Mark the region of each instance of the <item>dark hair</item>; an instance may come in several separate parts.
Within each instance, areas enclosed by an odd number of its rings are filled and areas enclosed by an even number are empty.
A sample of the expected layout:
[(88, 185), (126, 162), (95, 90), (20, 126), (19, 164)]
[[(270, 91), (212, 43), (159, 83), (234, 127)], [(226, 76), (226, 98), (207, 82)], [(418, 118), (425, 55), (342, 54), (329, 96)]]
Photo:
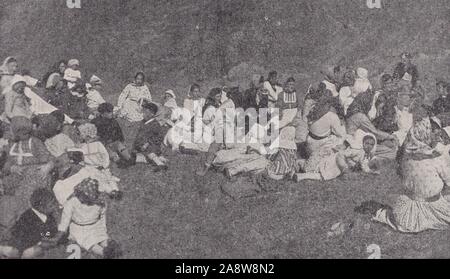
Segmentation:
[(268, 77), (269, 79), (273, 77), (278, 75), (277, 71), (271, 71), (270, 73), (269, 71)]
[(54, 73), (59, 73), (59, 68), (61, 64), (63, 64), (67, 65), (67, 60), (61, 60), (59, 61), (53, 65), (52, 66), (47, 73), (43, 76), (42, 80), (44, 84), (46, 84), (48, 80), (49, 77)]
[(11, 57), (6, 61), (6, 65), (7, 64), (15, 62), (17, 63), (18, 62), (16, 58), (12, 57)]
[(141, 72), (137, 72), (135, 76), (135, 80), (140, 74), (142, 76), (144, 81), (145, 81), (146, 77), (144, 72), (140, 71)]
[(114, 111), (114, 106), (112, 104), (108, 103), (103, 103), (101, 104), (100, 104), (98, 108), (98, 112), (102, 114), (105, 113), (109, 113)]
[(83, 152), (79, 151), (69, 151), (68, 150), (67, 155), (69, 159), (72, 163), (77, 164), (82, 163), (80, 162), (84, 161), (84, 156)]
[(37, 209), (41, 209), (45, 206), (55, 201), (55, 197), (52, 191), (49, 190), (44, 188), (39, 188), (33, 192), (30, 199), (30, 203), (33, 208)]
[(342, 70), (341, 66), (337, 65), (339, 66), (335, 66), (333, 69), (333, 72), (336, 73), (342, 72), (340, 71)]
[(190, 88), (190, 92), (192, 92), (196, 89), (199, 89), (200, 91), (200, 85), (196, 83), (192, 84)]
[(58, 122), (63, 123), (64, 123), (65, 119), (65, 117), (64, 113), (60, 110), (56, 110), (52, 112), (49, 115), (55, 118)]
[(389, 81), (393, 80), (393, 77), (389, 74), (383, 74), (381, 78), (381, 82), (384, 83), (388, 82)]
[(289, 77), (286, 82), (288, 83), (291, 82), (295, 82), (295, 79), (293, 77)]
[(147, 109), (151, 111), (155, 114), (158, 112), (158, 107), (155, 103), (148, 101), (144, 100), (142, 104), (142, 108)]

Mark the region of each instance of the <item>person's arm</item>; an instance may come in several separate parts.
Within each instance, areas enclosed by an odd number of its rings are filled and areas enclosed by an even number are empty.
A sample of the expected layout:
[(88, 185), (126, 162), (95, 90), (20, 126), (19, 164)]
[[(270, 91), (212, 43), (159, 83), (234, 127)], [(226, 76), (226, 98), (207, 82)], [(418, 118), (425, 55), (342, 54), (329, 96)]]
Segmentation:
[(120, 95), (118, 100), (117, 107), (122, 108), (125, 101), (130, 93), (130, 88), (128, 84), (124, 89)]
[(13, 116), (13, 112), (14, 104), (16, 100), (15, 96), (11, 93), (7, 93), (5, 96), (5, 115), (9, 118), (11, 119)]
[(143, 93), (144, 93), (142, 97), (144, 99), (149, 100), (147, 101), (152, 101), (152, 98), (151, 93), (148, 86), (146, 85), (145, 84), (145, 89)]
[(382, 141), (385, 140), (391, 140), (395, 139), (395, 137), (388, 133), (378, 130), (372, 123), (369, 119), (368, 117), (361, 113), (358, 113), (357, 117), (359, 117), (358, 122), (360, 124), (360, 128), (364, 131), (371, 133), (375, 135), (377, 139)]
[(331, 130), (333, 134), (340, 138), (345, 138), (346, 136), (346, 130), (345, 126), (342, 125), (340, 120), (338, 116), (334, 113), (330, 113)]

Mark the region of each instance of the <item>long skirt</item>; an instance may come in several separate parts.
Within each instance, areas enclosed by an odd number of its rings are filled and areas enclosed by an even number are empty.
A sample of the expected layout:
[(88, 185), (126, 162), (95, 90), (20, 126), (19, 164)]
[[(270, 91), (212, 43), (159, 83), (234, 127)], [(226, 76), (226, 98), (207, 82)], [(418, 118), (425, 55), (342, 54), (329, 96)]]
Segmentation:
[(282, 176), (294, 173), (298, 171), (297, 158), (297, 154), (296, 150), (292, 150), (286, 149), (281, 148), (277, 153), (273, 155), (269, 158), (270, 162), (267, 168), (269, 174), (278, 176)]
[(397, 231), (408, 233), (416, 233), (428, 230), (445, 230), (450, 228), (450, 197), (446, 197), (440, 196), (438, 200), (430, 202), (413, 200), (405, 195), (398, 197), (393, 207), (393, 210), (385, 209), (379, 210), (373, 220), (387, 224)]
[(82, 248), (88, 251), (94, 246), (105, 241), (109, 239), (107, 232), (106, 222), (106, 218), (103, 216), (99, 221), (91, 225), (79, 225), (72, 222), (69, 228), (69, 239), (74, 241)]
[(334, 134), (324, 139), (318, 140), (313, 139), (309, 135), (307, 138), (307, 146), (308, 152), (310, 156), (306, 162), (304, 168), (304, 172), (317, 172), (320, 162), (332, 155), (333, 155), (334, 151), (333, 149), (340, 144), (342, 144), (342, 139), (337, 138)]

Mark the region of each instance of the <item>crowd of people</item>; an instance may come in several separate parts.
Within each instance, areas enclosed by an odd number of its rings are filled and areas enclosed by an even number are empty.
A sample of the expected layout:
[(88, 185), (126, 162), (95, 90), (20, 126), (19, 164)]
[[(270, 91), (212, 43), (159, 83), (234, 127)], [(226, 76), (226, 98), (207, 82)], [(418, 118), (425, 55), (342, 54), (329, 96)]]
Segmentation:
[[(404, 192), (392, 207), (373, 201), (364, 202), (354, 210), (359, 213), (371, 215), (374, 221), (382, 222), (401, 232), (415, 233), (430, 229), (446, 229), (450, 223), (450, 199), (445, 195), (450, 176), (449, 136), (445, 128), (450, 125), (450, 85), (443, 80), (436, 81), (437, 99), (430, 106), (424, 101), (429, 93), (422, 87), (418, 69), (413, 63), (411, 54), (405, 52), (391, 73), (381, 74), (379, 86), (373, 87), (368, 69), (337, 66), (320, 81), (307, 89), (304, 97), (296, 89), (296, 81), (292, 76), (280, 85), (277, 72), (271, 71), (266, 78), (255, 74), (248, 90), (242, 91), (237, 87), (213, 87), (205, 98), (200, 85), (193, 83), (181, 107), (179, 97), (173, 90), (164, 91), (162, 102), (154, 101), (144, 72), (137, 72), (133, 81), (124, 88), (115, 105), (104, 101), (102, 79), (95, 75), (86, 78), (77, 59), (59, 61), (40, 79), (33, 78), (28, 71), (21, 70), (15, 57), (7, 57), (0, 69), (1, 122), (0, 247), (0, 257), (15, 258), (34, 258), (59, 245), (73, 242), (94, 255), (107, 258), (120, 257), (120, 245), (108, 236), (106, 218), (107, 204), (121, 199), (120, 180), (110, 169), (111, 165), (126, 169), (138, 164), (147, 164), (152, 172), (163, 172), (170, 167), (167, 151), (195, 156), (206, 152), (202, 168), (194, 175), (203, 176), (214, 170), (222, 171), (229, 180), (241, 174), (251, 174), (262, 191), (270, 191), (273, 180), (292, 180), (300, 184), (304, 180), (333, 180), (352, 172), (363, 172), (378, 175), (382, 165), (391, 161), (397, 164)], [(124, 125), (137, 133), (123, 133)]]

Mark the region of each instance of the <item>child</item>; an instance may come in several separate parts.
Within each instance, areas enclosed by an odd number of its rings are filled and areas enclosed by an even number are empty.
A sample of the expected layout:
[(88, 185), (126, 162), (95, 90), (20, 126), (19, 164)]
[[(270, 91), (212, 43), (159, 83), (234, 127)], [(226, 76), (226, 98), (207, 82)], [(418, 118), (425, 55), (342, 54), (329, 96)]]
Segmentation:
[(88, 91), (86, 96), (87, 100), (87, 105), (90, 111), (91, 116), (92, 114), (92, 120), (96, 115), (98, 111), (98, 107), (105, 102), (104, 98), (102, 96), (99, 91), (102, 89), (103, 84), (102, 80), (98, 77), (94, 75), (90, 78), (90, 83), (88, 87)]
[(84, 162), (88, 165), (105, 169), (109, 168), (110, 161), (108, 152), (103, 144), (99, 141), (97, 135), (97, 127), (93, 124), (87, 123), (79, 126), (78, 128), (80, 136), (82, 143), (80, 147), (84, 155)]
[(376, 139), (374, 135), (366, 133), (360, 130), (355, 133), (354, 137), (347, 140), (348, 147), (335, 153), (328, 157), (323, 159), (319, 164), (316, 172), (304, 173), (298, 173), (294, 175), (294, 179), (298, 182), (304, 180), (323, 180), (325, 181), (334, 179), (351, 171), (355, 171), (360, 167), (364, 173), (369, 173), (378, 174), (378, 172), (373, 170), (369, 167), (370, 162), (373, 158), (374, 151), (376, 150)]
[(69, 232), (69, 239), (74, 241), (84, 249), (96, 255), (106, 258), (114, 258), (118, 257), (120, 253), (116, 243), (109, 238), (106, 225), (106, 202), (103, 200), (99, 191), (99, 182), (88, 177), (75, 187), (73, 193), (65, 203), (60, 223), (58, 227), (58, 234), (53, 241), (58, 242), (68, 230)]
[(140, 127), (135, 141), (133, 147), (134, 152), (143, 154), (147, 162), (152, 162), (157, 165), (155, 171), (167, 170), (167, 165), (168, 160), (162, 156), (162, 150), (161, 148), (168, 130), (165, 123), (163, 123), (157, 119), (157, 114), (159, 109), (157, 105), (149, 101), (144, 100), (142, 106), (144, 118)]
[(79, 79), (81, 79), (81, 73), (79, 70), (79, 61), (76, 59), (72, 59), (68, 61), (68, 67), (64, 72), (64, 78), (68, 83), (68, 88), (71, 89), (75, 86), (75, 82)]
[(97, 180), (99, 183), (100, 191), (106, 193), (113, 199), (121, 199), (122, 195), (118, 187), (118, 179), (115, 180), (111, 179), (111, 176), (107, 177), (102, 171), (92, 166), (85, 166), (83, 162), (84, 158), (83, 153), (79, 151), (69, 151), (56, 159), (56, 170), (58, 174), (57, 180), (53, 188), (53, 191), (60, 206), (63, 207), (65, 203), (74, 192), (74, 188), (85, 179), (90, 178)]
[(56, 204), (54, 196), (49, 190), (41, 188), (34, 191), (30, 198), (31, 208), (24, 212), (11, 229), (11, 236), (6, 246), (0, 246), (0, 256), (11, 258), (17, 258), (30, 259), (38, 257), (42, 255), (44, 251), (53, 246), (53, 244), (48, 240), (56, 235), (57, 231), (57, 224), (53, 216), (56, 208)]
[(90, 122), (96, 126), (99, 139), (103, 144), (106, 148), (108, 152), (111, 159), (115, 162), (131, 162), (131, 155), (124, 143), (125, 141), (122, 130), (119, 124), (113, 115), (114, 106), (109, 103), (104, 103), (99, 106), (98, 111), (100, 115)]
[(46, 176), (53, 167), (53, 159), (43, 143), (39, 139), (32, 136), (32, 121), (24, 117), (14, 117), (11, 121), (11, 128), (14, 138), (9, 147), (8, 153), (9, 155), (4, 168), (4, 172), (7, 176), (3, 179), (5, 184), (9, 183), (18, 186), (17, 192), (17, 196), (21, 198), (23, 207), (23, 212), (28, 206), (29, 199), (34, 190), (47, 184)]

